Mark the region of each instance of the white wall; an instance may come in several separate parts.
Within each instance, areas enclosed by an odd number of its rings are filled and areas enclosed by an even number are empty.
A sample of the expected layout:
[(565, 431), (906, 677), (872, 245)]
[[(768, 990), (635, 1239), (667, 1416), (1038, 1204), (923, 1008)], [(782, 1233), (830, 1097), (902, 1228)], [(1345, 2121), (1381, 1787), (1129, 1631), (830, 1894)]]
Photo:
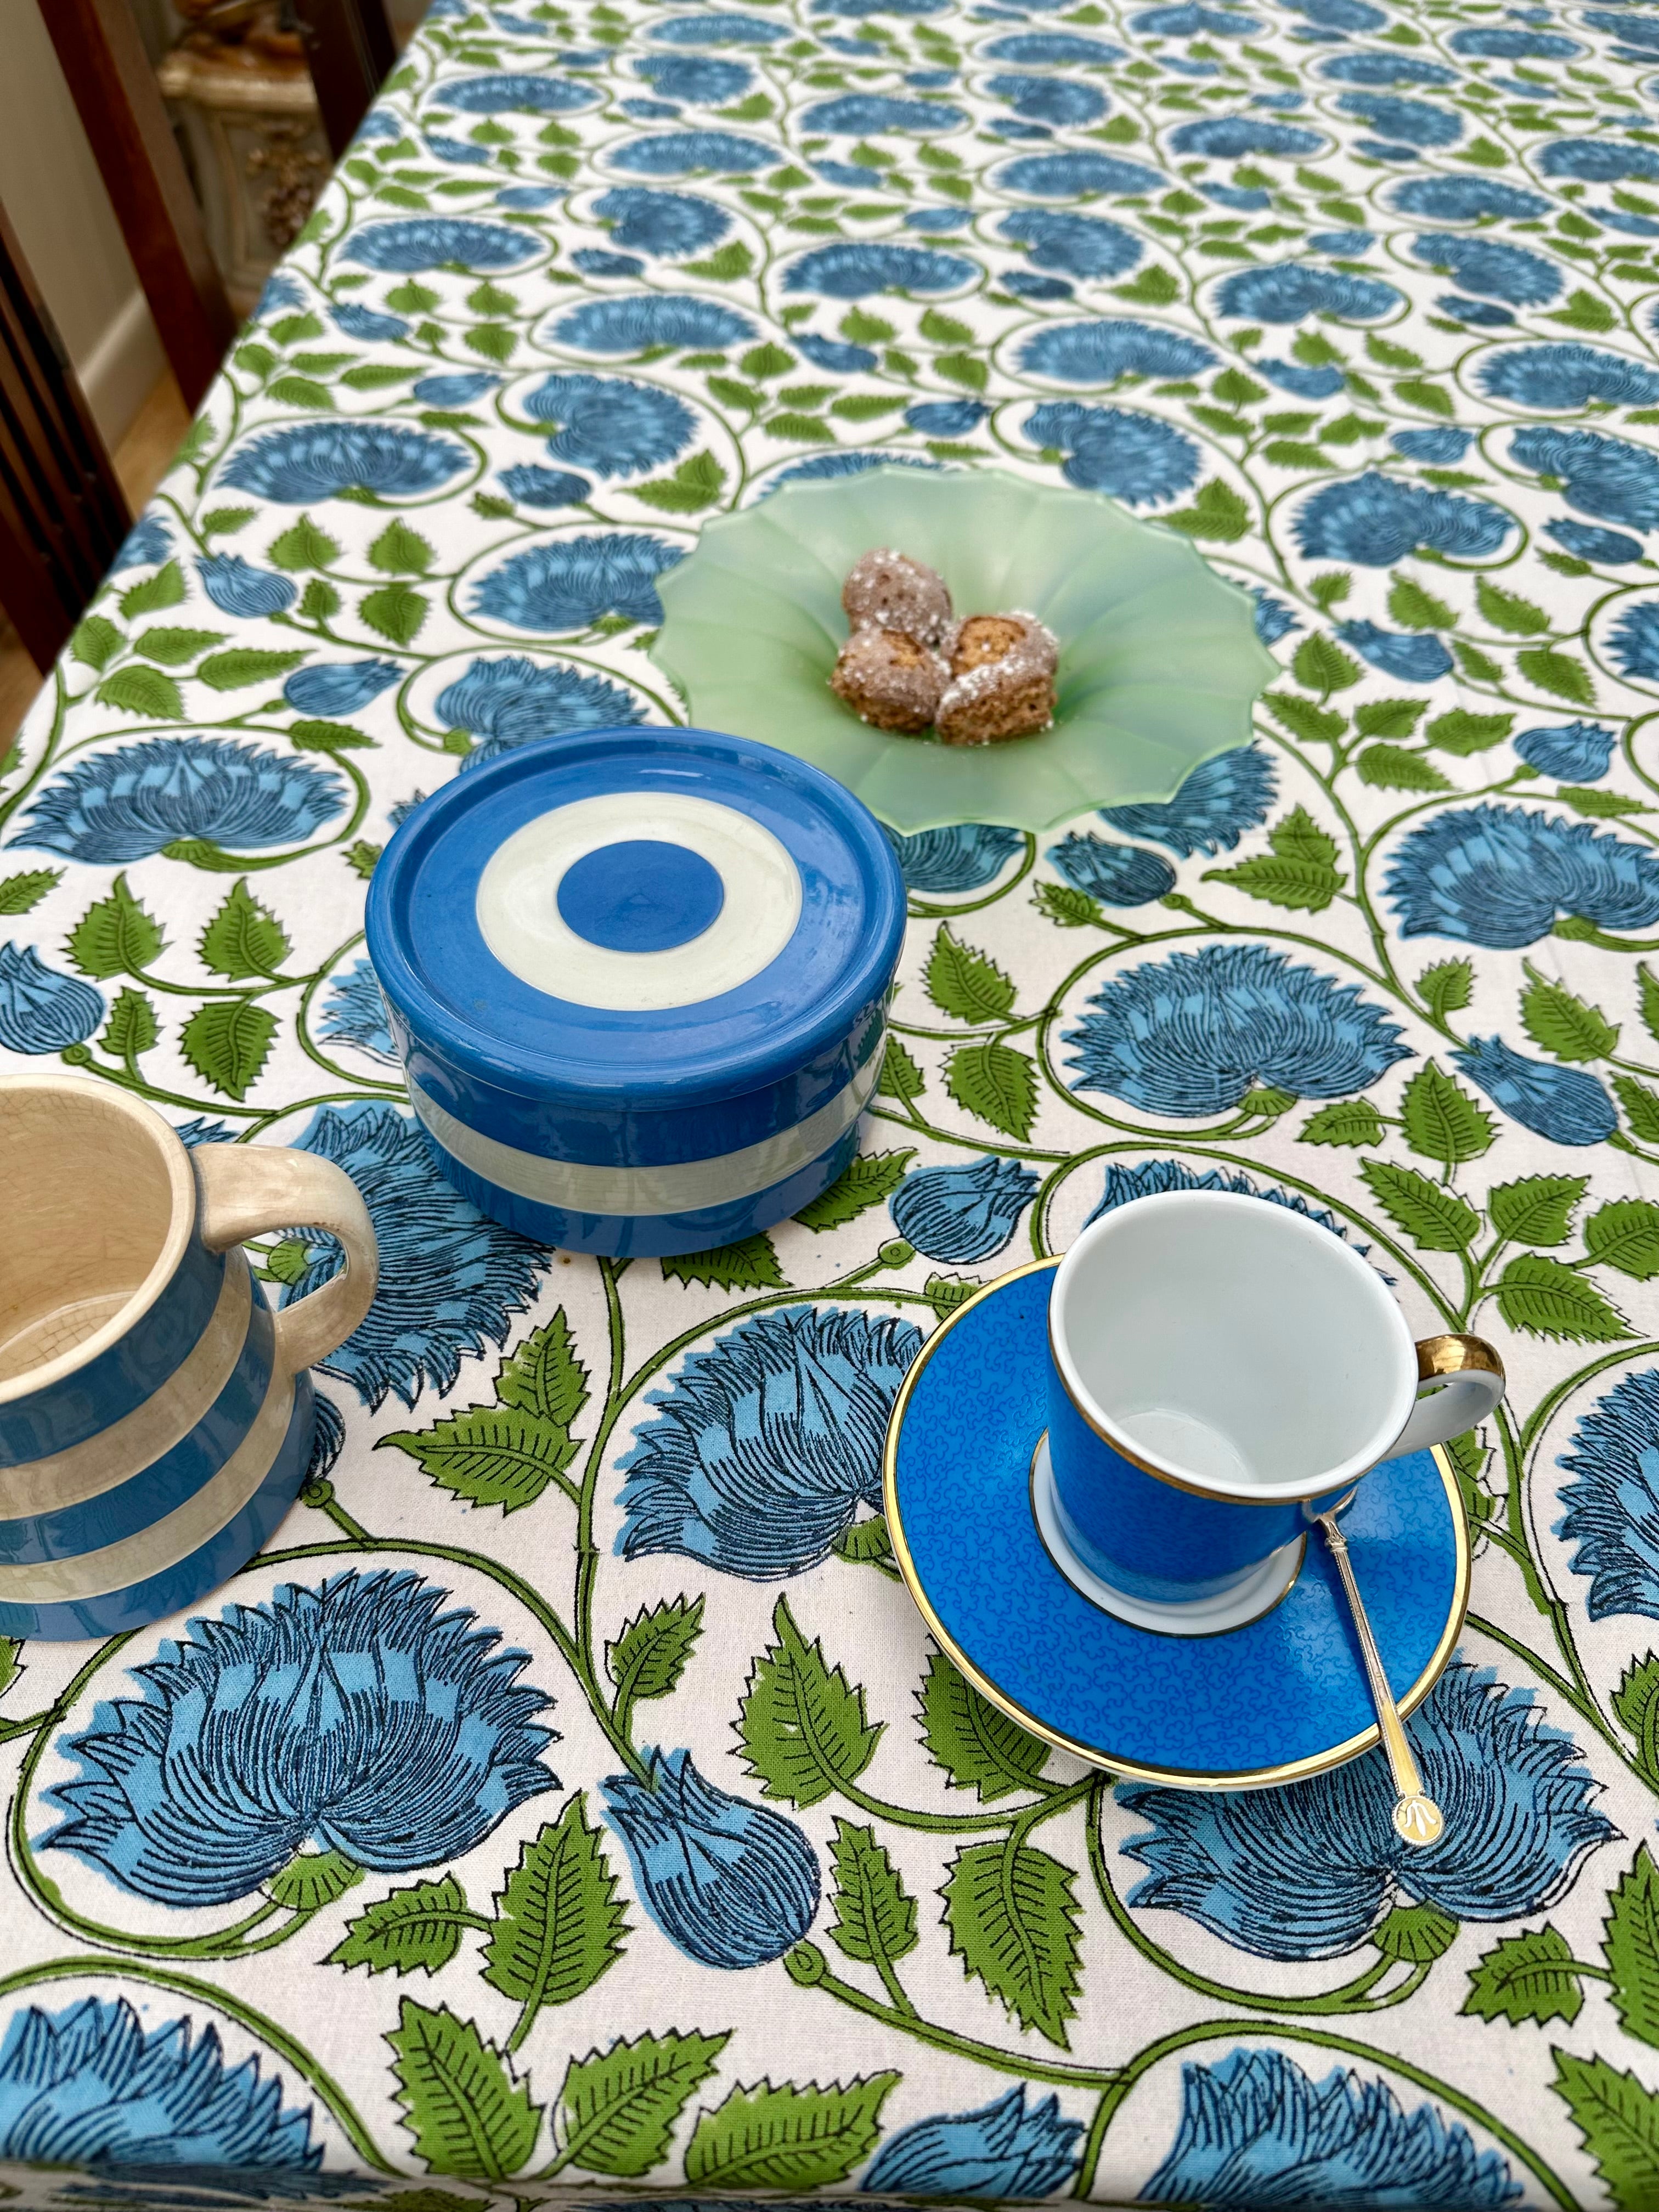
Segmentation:
[(160, 341), (40, 11), (40, 0), (0, 0), (0, 198), (64, 340), (106, 444), (118, 442), (165, 367)]

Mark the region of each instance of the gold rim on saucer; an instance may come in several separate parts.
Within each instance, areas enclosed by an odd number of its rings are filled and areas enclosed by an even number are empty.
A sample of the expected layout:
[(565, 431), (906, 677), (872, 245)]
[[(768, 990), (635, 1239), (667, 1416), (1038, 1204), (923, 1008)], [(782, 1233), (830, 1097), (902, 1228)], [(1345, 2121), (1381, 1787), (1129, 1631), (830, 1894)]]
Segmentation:
[[(1020, 1278), (1059, 1267), (1059, 1255), (1024, 1263), (983, 1285), (942, 1321), (927, 1341), (905, 1376), (890, 1416), (884, 1455), (884, 1502), (890, 1541), (904, 1581), (936, 1643), (969, 1681), (994, 1705), (1042, 1740), (1088, 1765), (1121, 1778), (1200, 1791), (1279, 1787), (1340, 1766), (1381, 1742), (1376, 1723), (1310, 1758), (1269, 1768), (1231, 1771), (1159, 1767), (1116, 1759), (1049, 1727), (986, 1676), (940, 1620), (926, 1593), (905, 1537), (897, 1498), (897, 1448), (910, 1396), (928, 1361), (951, 1329), (978, 1304)], [(1422, 1704), (1444, 1670), (1462, 1635), (1469, 1601), (1472, 1560), (1470, 1541), (1456, 1477), (1444, 1446), (1429, 1447), (1446, 1492), (1455, 1550), (1453, 1600), (1443, 1632), (1426, 1667), (1395, 1705), (1403, 1718)], [(1030, 1509), (1023, 1483), (1017, 1492), (1024, 1510)]]

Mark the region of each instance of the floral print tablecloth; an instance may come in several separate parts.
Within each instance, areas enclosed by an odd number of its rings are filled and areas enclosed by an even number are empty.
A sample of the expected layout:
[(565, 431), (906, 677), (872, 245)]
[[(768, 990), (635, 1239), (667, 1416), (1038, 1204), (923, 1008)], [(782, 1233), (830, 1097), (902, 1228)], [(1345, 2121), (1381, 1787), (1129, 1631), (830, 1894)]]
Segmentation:
[[(386, 1260), (373, 1315), (327, 1367), (310, 1480), (276, 1545), (196, 1617), (109, 1644), (0, 1653), (8, 1844), (0, 1980), (0, 2161), (26, 2203), (63, 2208), (323, 2201), (403, 2212), (677, 2197), (1086, 2198), (1244, 2206), (1659, 2204), (1659, 16), (1648, 8), (1308, 0), (527, 0), (511, 13), (437, 0), (34, 710), (0, 790), (0, 1041), (15, 1066), (68, 1065), (154, 1100), (198, 1143), (297, 1143), (342, 1163), (364, 1189)], [(478, 1217), (431, 1170), (405, 1102), (360, 934), (365, 883), (401, 814), (446, 778), (542, 733), (677, 714), (647, 654), (660, 576), (721, 509), (881, 460), (1063, 477), (1183, 533), (1248, 588), (1281, 665), (1249, 744), (1195, 772), (1178, 797), (1030, 836), (982, 824), (901, 841), (914, 917), (881, 1088), (857, 1165), (798, 1220), (732, 1249), (622, 1267), (542, 1250)], [(999, 1716), (934, 1649), (896, 1574), (878, 1503), (884, 1419), (919, 1345), (970, 1288), (1146, 1190), (1244, 1189), (1326, 1223), (1391, 1276), (1417, 1331), (1477, 1327), (1503, 1346), (1510, 1403), (1455, 1453), (1478, 1557), (1460, 1654), (1413, 1729), (1447, 1836), (1419, 1855), (1395, 1842), (1377, 1758), (1276, 1795), (1194, 1798), (1085, 1772)], [(324, 1279), (337, 1255), (301, 1226), (259, 1249), (274, 1299)]]

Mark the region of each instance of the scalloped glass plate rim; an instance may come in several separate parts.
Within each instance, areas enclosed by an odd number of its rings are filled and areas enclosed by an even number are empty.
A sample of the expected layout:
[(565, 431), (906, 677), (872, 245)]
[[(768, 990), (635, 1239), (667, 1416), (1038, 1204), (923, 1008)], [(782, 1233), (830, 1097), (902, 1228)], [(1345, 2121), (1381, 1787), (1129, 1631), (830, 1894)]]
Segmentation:
[[(826, 481), (798, 483), (704, 526), (696, 546), (659, 581), (665, 616), (649, 656), (684, 695), (695, 720), (774, 745), (825, 769), (901, 835), (974, 821), (1042, 832), (1099, 807), (1170, 801), (1193, 768), (1250, 741), (1252, 703), (1278, 668), (1256, 634), (1250, 596), (1212, 568), (1188, 538), (1133, 516), (1105, 495), (996, 470), (932, 471), (895, 465)], [(960, 606), (1021, 606), (1049, 618), (1061, 641), (1061, 708), (1050, 732), (999, 745), (960, 749), (871, 729), (835, 698), (827, 680), (847, 626), (838, 602), (842, 576), (860, 550), (890, 542), (941, 568)], [(1155, 647), (1170, 671), (1189, 666), (1201, 643), (1212, 661), (1204, 690), (1142, 670), (1132, 712), (1118, 725), (1091, 705), (1107, 688), (1089, 674), (1119, 641), (1082, 637), (1132, 595), (1151, 604)], [(963, 507), (1017, 523), (1012, 535), (963, 520)], [(1158, 692), (1171, 729), (1152, 728)], [(1143, 626), (1134, 641), (1144, 657), (1148, 640)]]

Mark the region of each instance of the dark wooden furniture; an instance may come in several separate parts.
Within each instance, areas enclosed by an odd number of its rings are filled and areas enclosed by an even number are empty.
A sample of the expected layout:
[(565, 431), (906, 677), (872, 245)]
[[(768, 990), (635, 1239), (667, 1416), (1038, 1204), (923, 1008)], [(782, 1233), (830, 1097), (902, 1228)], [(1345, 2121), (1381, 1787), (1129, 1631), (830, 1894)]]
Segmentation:
[(395, 63), (396, 47), (381, 0), (292, 0), (330, 146), (337, 161), (350, 142), (367, 110)]
[(155, 76), (127, 0), (48, 0), (41, 10), (165, 348), (188, 408), (198, 407), (234, 334), (235, 320), (209, 248), (206, 233)]
[(0, 601), (40, 671), (48, 670), (106, 572), (130, 525), (127, 506), (64, 348), (3, 214), (0, 212)]

